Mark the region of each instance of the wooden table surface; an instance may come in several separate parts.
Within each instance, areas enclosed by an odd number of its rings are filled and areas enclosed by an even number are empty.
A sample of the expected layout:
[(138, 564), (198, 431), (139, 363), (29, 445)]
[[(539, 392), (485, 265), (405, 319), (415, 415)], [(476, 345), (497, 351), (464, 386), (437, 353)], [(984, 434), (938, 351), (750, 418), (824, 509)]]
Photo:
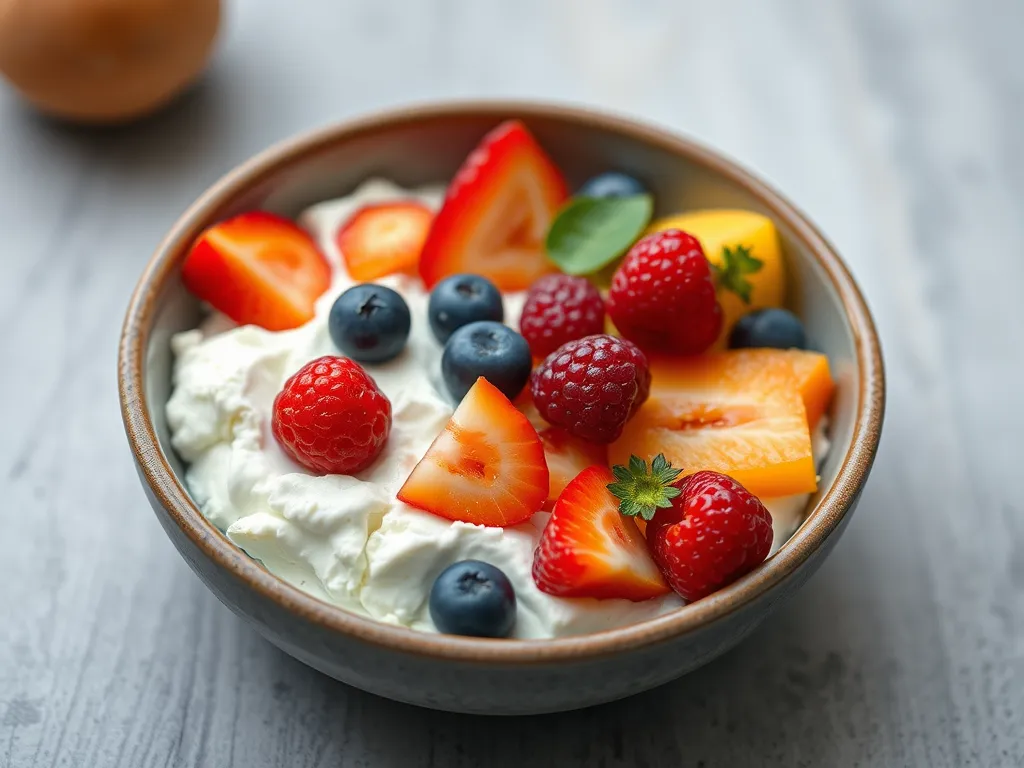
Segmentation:
[[(1024, 764), (1024, 505), (1020, 483), (1024, 350), (1020, 294), (1024, 283), (1024, 5), (1017, 0), (884, 0), (711, 2), (582, 0), (435, 0), (419, 2), (234, 0), (218, 55), (202, 87), (167, 113), (126, 130), (77, 130), (38, 119), (0, 91), (0, 532), (0, 766), (84, 766), (560, 766), (991, 766)], [(122, 432), (115, 390), (115, 343), (130, 290), (161, 234), (192, 199), (224, 171), (277, 139), (332, 120), (413, 100), (484, 95), (567, 100), (632, 114), (709, 141), (768, 178), (809, 212), (843, 251), (876, 313), (886, 354), (890, 398), (881, 450), (863, 501), (840, 546), (809, 585), (739, 648), (688, 677), (645, 695), (580, 713), (511, 720), (475, 718), (419, 710), (361, 693), (321, 676), (270, 646), (215, 600), (172, 549), (143, 498)]]

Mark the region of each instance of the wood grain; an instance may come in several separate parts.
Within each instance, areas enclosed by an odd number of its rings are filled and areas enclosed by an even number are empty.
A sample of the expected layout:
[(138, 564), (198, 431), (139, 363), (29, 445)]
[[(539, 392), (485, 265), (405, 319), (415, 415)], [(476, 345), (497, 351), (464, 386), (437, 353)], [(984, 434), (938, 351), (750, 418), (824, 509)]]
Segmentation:
[[(0, 93), (0, 488), (3, 492), (0, 573), (0, 766), (521, 766), (1010, 766), (1024, 764), (1024, 508), (1016, 488), (1024, 414), (1018, 402), (1024, 359), (1018, 295), (1024, 280), (1024, 143), (1024, 59), (1019, 42), (1024, 6), (1014, 0), (882, 0), (617, 3), (613, 0), (437, 0), (418, 2), (232, 2), (223, 46), (204, 84), (170, 111), (126, 130), (77, 130), (33, 117), (7, 92)], [(320, 123), (408, 100), (480, 95), (538, 97), (587, 103), (640, 116), (709, 141), (765, 175), (809, 212), (844, 252), (877, 313), (888, 365), (890, 396), (883, 446), (863, 502), (841, 545), (807, 588), (736, 651), (681, 681), (637, 698), (584, 712), (540, 718), (489, 720), (415, 710), (348, 689), (301, 666), (258, 638), (202, 588), (163, 537), (138, 486), (121, 430), (113, 381), (116, 339), (128, 294), (149, 253), (178, 211), (223, 171), (274, 140)]]

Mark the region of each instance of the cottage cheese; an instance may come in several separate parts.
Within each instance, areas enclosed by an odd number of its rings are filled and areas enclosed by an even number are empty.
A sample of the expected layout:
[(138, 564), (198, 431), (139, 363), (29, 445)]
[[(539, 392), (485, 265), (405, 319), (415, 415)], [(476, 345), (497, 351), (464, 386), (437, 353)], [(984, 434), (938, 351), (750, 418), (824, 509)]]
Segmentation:
[[(408, 191), (383, 180), (369, 180), (347, 197), (313, 206), (299, 220), (313, 235), (333, 266), (333, 287), (318, 301), (315, 319), (299, 329), (272, 333), (253, 326), (238, 327), (215, 313), (198, 329), (179, 334), (171, 341), (175, 356), (174, 389), (166, 410), (174, 447), (188, 465), (185, 482), (204, 514), (234, 542), (276, 575), (320, 599), (385, 622), (434, 632), (427, 605), (431, 583), (448, 564), (468, 558), (492, 563), (509, 576), (518, 598), (517, 638), (549, 638), (592, 632), (632, 623), (670, 611), (683, 603), (675, 594), (641, 603), (620, 600), (562, 599), (539, 592), (531, 577), (532, 556), (547, 517), (541, 512), (520, 526), (501, 529), (449, 521), (398, 502), (396, 492), (454, 411), (440, 379), (438, 361), (441, 349), (430, 333), (426, 315), (428, 295), (417, 279), (396, 275), (378, 281), (400, 292), (409, 304), (414, 323), (407, 348), (395, 361), (366, 367), (393, 405), (393, 429), (381, 458), (358, 476), (313, 476), (285, 455), (269, 432), (273, 399), (288, 377), (311, 359), (336, 352), (327, 331), (327, 316), (335, 298), (352, 284), (332, 237), (338, 225), (363, 204), (404, 198), (418, 200), (436, 209), (444, 193), (441, 186)], [(802, 518), (808, 497), (767, 500), (775, 524), (775, 550), (793, 532)], [(518, 319), (523, 296), (505, 296), (507, 320)], [(823, 456), (828, 444), (820, 431), (816, 438), (817, 455)]]

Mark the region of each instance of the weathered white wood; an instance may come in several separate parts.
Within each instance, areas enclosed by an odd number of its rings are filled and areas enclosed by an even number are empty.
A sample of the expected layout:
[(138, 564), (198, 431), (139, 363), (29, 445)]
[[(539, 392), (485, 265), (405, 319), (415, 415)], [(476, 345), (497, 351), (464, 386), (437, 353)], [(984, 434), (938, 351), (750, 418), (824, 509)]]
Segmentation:
[[(499, 766), (1024, 765), (1024, 508), (1016, 489), (1024, 413), (1018, 401), (1024, 357), (1018, 295), (1024, 282), (1024, 144), (1024, 58), (1020, 46), (1024, 6), (1014, 0), (866, 0), (770, 2), (412, 0), (231, 2), (223, 46), (203, 86), (171, 110), (131, 129), (79, 130), (37, 119), (0, 91), (0, 523), (0, 766)], [(890, 397), (883, 447), (860, 509), (838, 549), (807, 588), (740, 648), (688, 678), (634, 699), (581, 713), (517, 720), (484, 720), (416, 710), (349, 689), (301, 666), (256, 637), (202, 587), (164, 539), (139, 489), (120, 427), (114, 379), (116, 336), (130, 289), (155, 243), (178, 212), (220, 173), (276, 139), (327, 121), (406, 101), (481, 95), (537, 97), (582, 102), (637, 115), (708, 140), (768, 177), (809, 212), (844, 252), (876, 311), (888, 362)]]

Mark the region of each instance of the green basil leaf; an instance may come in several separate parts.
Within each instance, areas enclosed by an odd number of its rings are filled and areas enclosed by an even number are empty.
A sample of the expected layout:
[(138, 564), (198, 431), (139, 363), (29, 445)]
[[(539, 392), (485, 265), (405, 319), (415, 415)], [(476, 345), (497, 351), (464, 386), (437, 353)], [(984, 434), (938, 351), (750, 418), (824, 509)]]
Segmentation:
[(575, 197), (559, 211), (548, 232), (545, 245), (548, 256), (563, 272), (572, 275), (586, 275), (596, 272), (624, 253), (644, 231), (653, 214), (653, 201), (651, 196), (647, 194), (617, 198)]

